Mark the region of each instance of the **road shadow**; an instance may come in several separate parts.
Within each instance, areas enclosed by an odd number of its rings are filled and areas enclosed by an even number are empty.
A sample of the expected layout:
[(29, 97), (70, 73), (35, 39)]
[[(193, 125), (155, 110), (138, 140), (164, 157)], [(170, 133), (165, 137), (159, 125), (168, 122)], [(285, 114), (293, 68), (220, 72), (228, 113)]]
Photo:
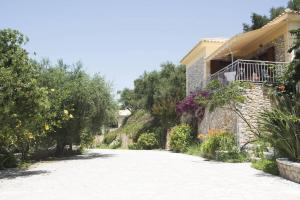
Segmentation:
[(57, 157), (49, 158), (45, 160), (48, 161), (55, 161), (72, 160), (86, 160), (100, 158), (106, 159), (107, 158), (115, 157), (117, 155), (115, 154), (110, 154), (94, 153), (83, 153), (85, 154), (71, 156)]
[(35, 175), (48, 174), (49, 172), (45, 170), (29, 170), (13, 169), (8, 169), (0, 171), (0, 180), (3, 179), (13, 179), (19, 177), (30, 177)]
[(98, 158), (109, 158), (117, 156), (114, 154), (109, 154), (93, 153), (87, 153), (85, 154), (73, 156), (68, 157), (58, 158), (60, 160), (86, 160)]

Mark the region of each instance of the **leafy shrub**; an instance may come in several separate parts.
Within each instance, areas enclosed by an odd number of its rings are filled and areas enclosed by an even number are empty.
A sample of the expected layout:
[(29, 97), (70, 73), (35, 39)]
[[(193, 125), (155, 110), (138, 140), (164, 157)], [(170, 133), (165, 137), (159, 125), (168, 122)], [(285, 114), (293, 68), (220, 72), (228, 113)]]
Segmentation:
[(117, 132), (110, 132), (104, 135), (103, 143), (109, 145), (110, 144), (117, 138), (118, 134)]
[(170, 147), (173, 151), (178, 152), (185, 152), (192, 141), (192, 137), (191, 136), (192, 130), (190, 126), (186, 124), (180, 124), (182, 125), (178, 125), (172, 128), (170, 134)]
[(201, 146), (201, 155), (206, 158), (211, 159), (216, 159), (216, 152), (219, 151), (223, 151), (232, 152), (237, 151), (237, 149), (234, 136), (230, 133), (219, 131), (215, 131), (217, 132), (212, 132), (208, 134)]
[(94, 135), (86, 131), (85, 131), (80, 135), (81, 145), (82, 147), (86, 147), (87, 148), (92, 147), (93, 143), (95, 138)]
[(269, 173), (275, 175), (279, 175), (279, 171), (278, 168), (276, 161), (277, 160), (272, 160), (263, 159), (253, 162), (251, 166), (256, 169), (261, 170), (267, 173)]
[(293, 99), (287, 96), (283, 96), (277, 99), (278, 105), (273, 109), (268, 111), (264, 111), (261, 115), (261, 127), (263, 134), (264, 139), (271, 143), (280, 153), (287, 157), (291, 160), (296, 161), (300, 161), (300, 103), (299, 98)]
[(190, 155), (198, 155), (198, 157), (201, 153), (201, 145), (200, 143), (196, 143), (194, 144), (193, 144), (188, 147), (187, 148), (186, 153)]
[(159, 143), (157, 139), (155, 134), (153, 133), (143, 133), (143, 135), (142, 133), (138, 139), (137, 144), (137, 145), (139, 149), (144, 149), (148, 150), (156, 148), (159, 146)]
[(229, 151), (216, 151), (216, 160), (226, 162), (234, 162), (232, 163), (239, 162), (245, 162), (249, 160), (248, 156), (246, 152), (240, 152), (237, 148), (233, 148), (233, 150)]
[(13, 154), (7, 154), (5, 155), (1, 154), (0, 157), (0, 169), (11, 168), (17, 167), (17, 160)]
[(114, 149), (120, 148), (122, 144), (122, 140), (119, 138), (117, 138), (109, 144), (109, 148)]
[(138, 143), (132, 143), (134, 144), (130, 144), (129, 143), (128, 148), (132, 150), (136, 150), (140, 149), (138, 145), (136, 144)]

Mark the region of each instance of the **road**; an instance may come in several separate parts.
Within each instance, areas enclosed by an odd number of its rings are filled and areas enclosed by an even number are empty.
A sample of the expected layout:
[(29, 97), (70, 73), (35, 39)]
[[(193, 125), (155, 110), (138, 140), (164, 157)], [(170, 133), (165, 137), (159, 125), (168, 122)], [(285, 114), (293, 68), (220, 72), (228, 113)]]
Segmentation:
[(273, 176), (251, 168), (249, 163), (225, 163), (209, 161), (205, 161), (203, 158), (181, 154), (172, 153), (164, 151), (140, 151), (118, 150), (90, 150), (84, 155), (75, 157), (65, 160), (42, 162), (35, 164), (26, 171), (11, 170), (7, 171), (0, 171), (0, 200), (13, 200), (17, 199), (28, 200), (61, 200), (65, 199), (80, 200), (182, 200), (276, 200), (300, 200), (300, 185), (283, 179), (279, 177)]

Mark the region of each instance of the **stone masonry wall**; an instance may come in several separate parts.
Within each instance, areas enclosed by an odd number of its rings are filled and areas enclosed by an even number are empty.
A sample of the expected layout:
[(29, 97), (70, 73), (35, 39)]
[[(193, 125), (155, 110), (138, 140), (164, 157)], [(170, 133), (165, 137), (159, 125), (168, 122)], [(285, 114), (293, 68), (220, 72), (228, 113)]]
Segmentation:
[[(258, 125), (258, 117), (260, 113), (261, 112), (266, 109), (270, 109), (271, 107), (271, 101), (265, 93), (264, 94), (263, 86), (259, 84), (253, 84), (253, 88), (246, 90), (245, 96), (247, 97), (246, 102), (242, 105), (241, 105), (240, 109), (243, 115), (252, 126), (257, 127)], [(238, 118), (237, 123), (238, 140), (240, 144), (241, 145), (242, 145), (251, 140), (254, 136), (245, 122), (240, 118)]]
[(221, 108), (217, 108), (215, 111), (211, 112), (210, 113), (208, 109), (205, 110), (205, 114), (203, 120), (199, 123), (198, 124), (198, 133), (201, 133), (206, 134), (211, 129), (218, 129), (225, 130), (234, 133), (238, 132), (237, 131), (237, 126), (236, 128), (237, 122), (237, 118), (236, 114), (232, 111), (223, 109)]
[[(204, 117), (202, 121), (198, 123), (198, 133), (207, 133), (211, 129), (220, 129), (224, 130), (229, 131), (237, 135), (237, 138), (240, 145), (241, 146), (246, 143), (253, 138), (253, 135), (244, 121), (236, 115), (233, 111), (220, 108), (218, 108), (213, 112), (209, 112), (207, 109)], [(249, 122), (254, 126), (258, 126), (258, 119), (259, 113), (265, 109), (270, 109), (271, 105), (270, 99), (264, 94), (263, 90), (263, 86), (258, 84), (257, 85), (253, 84), (253, 88), (246, 90), (245, 94), (247, 98), (246, 102), (244, 104), (240, 105), (240, 109), (244, 116), (247, 120)]]
[(186, 68), (186, 94), (188, 95), (192, 92), (200, 88), (201, 86), (201, 81), (203, 80), (204, 76), (204, 63), (205, 63), (203, 58), (199, 58), (198, 60), (191, 65)]

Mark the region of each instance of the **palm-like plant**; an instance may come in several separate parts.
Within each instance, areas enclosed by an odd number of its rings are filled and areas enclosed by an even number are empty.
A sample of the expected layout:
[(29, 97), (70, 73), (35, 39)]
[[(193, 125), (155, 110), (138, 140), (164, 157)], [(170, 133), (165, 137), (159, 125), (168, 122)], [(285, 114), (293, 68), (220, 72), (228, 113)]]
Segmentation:
[(262, 136), (268, 141), (281, 153), (286, 156), (291, 160), (296, 161), (300, 161), (300, 101), (299, 97), (291, 98), (287, 96), (282, 96), (277, 99), (276, 104), (277, 102), (276, 108), (269, 110), (263, 112), (260, 117), (261, 128), (263, 133)]

